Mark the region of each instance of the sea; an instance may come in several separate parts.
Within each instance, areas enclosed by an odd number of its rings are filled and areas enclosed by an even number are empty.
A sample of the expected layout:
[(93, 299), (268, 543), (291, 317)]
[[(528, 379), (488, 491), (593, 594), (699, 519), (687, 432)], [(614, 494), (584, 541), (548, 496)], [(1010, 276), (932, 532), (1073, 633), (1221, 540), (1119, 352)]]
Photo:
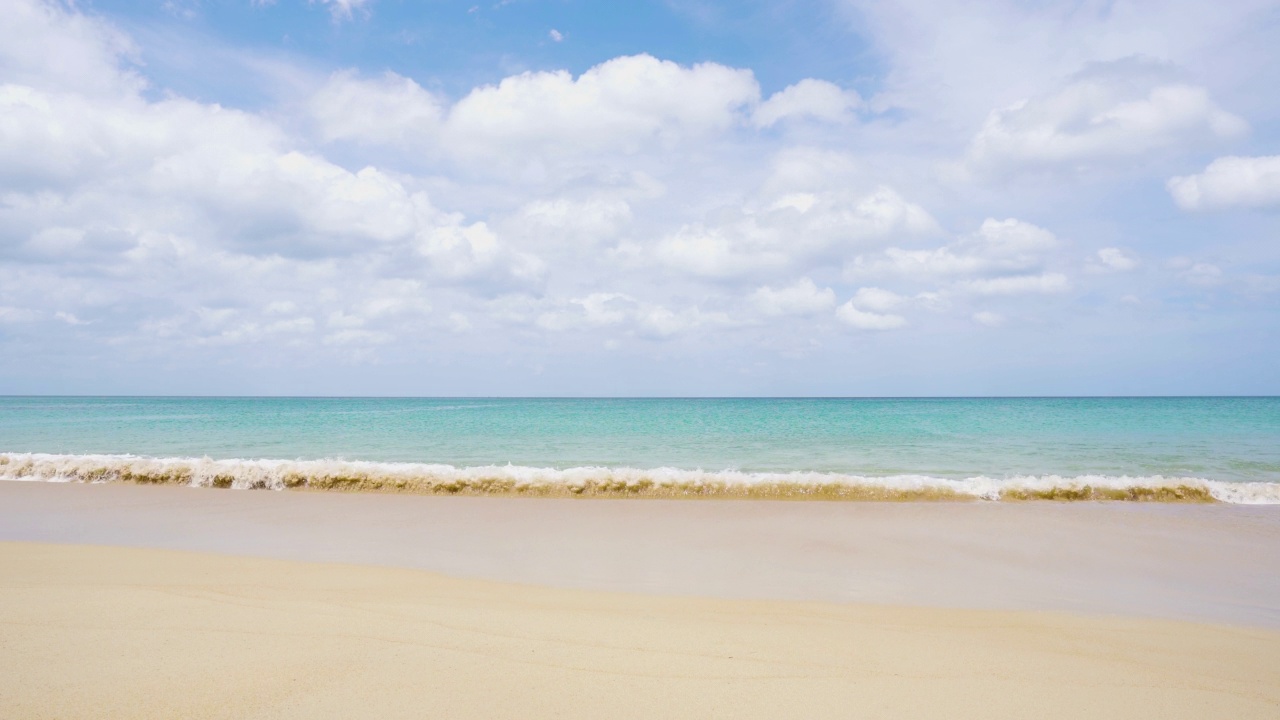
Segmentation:
[(625, 398), (14, 397), (0, 397), (0, 479), (14, 481), (163, 483), (238, 489), (291, 489), (583, 497), (707, 497), (835, 500), (1126, 501), (1280, 503), (1280, 397), (866, 398)]

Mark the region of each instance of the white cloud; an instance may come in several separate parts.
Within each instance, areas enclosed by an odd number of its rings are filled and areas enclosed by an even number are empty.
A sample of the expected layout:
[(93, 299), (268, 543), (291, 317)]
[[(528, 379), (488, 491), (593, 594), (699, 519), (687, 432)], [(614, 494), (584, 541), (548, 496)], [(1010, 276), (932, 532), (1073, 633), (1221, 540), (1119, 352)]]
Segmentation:
[(309, 317), (299, 317), (268, 321), (253, 318), (239, 311), (229, 308), (216, 309), (199, 307), (196, 314), (204, 331), (191, 339), (192, 344), (199, 346), (229, 346), (268, 341), (288, 343), (301, 336), (311, 335), (315, 328), (315, 321)]
[(859, 247), (882, 244), (895, 238), (927, 235), (936, 232), (937, 225), (923, 208), (906, 200), (889, 188), (882, 187), (866, 194), (832, 191), (817, 193), (789, 193), (767, 200), (760, 209), (747, 207), (722, 214), (729, 215), (719, 225), (711, 226), (701, 223), (688, 224), (658, 242), (656, 255), (664, 263), (692, 274), (710, 277), (730, 277), (787, 268), (805, 269), (816, 264), (826, 262)]
[(368, 12), (368, 6), (372, 4), (372, 0), (310, 0), (313, 2), (318, 2), (328, 7), (331, 14), (335, 21), (346, 19), (352, 19), (356, 11), (361, 11)]
[(901, 296), (890, 291), (874, 287), (863, 287), (857, 291), (851, 301), (856, 306), (862, 309), (880, 312), (886, 312), (894, 309), (901, 305), (905, 299)]
[(688, 329), (696, 324), (696, 315), (682, 315), (660, 306), (646, 308), (640, 315), (639, 319), (641, 328), (651, 335), (658, 337), (667, 337)]
[(705, 277), (728, 277), (784, 268), (789, 262), (789, 257), (785, 250), (776, 246), (768, 234), (760, 231), (750, 223), (745, 223), (727, 233), (725, 228), (710, 228), (700, 225), (685, 226), (659, 243), (656, 252), (658, 259), (669, 266), (688, 273)]
[(1153, 58), (1196, 70), (1201, 85), (1231, 91), (1232, 98), (1259, 97), (1257, 81), (1274, 71), (1273, 0), (1237, 0), (1227, 3), (1206, 3), (1201, 0), (1048, 0), (1032, 3), (1014, 0), (957, 3), (946, 0), (901, 0), (889, 4), (875, 0), (842, 0), (857, 31), (872, 41), (888, 66), (881, 91), (869, 101), (875, 108), (894, 108), (909, 115), (918, 131), (933, 137), (968, 138), (992, 108), (1006, 107), (1020, 99), (1038, 97), (1056, 80), (1078, 72), (1089, 64), (1136, 56)]
[[(995, 1), (981, 6), (914, 0), (869, 7), (867, 18), (883, 56), (886, 71), (857, 81), (884, 90), (868, 100), (825, 80), (801, 79), (764, 100), (752, 71), (713, 63), (682, 65), (643, 55), (614, 58), (582, 72), (527, 71), (478, 88), (459, 87), (457, 76), (426, 79), (348, 70), (330, 74), (290, 55), (280, 85), (262, 84), (262, 98), (187, 75), (147, 33), (145, 56), (126, 35), (71, 5), (15, 0), (0, 33), (0, 317), (6, 348), (56, 355), (58, 338), (107, 345), (133, 357), (168, 358), (187, 349), (199, 363), (302, 365), (438, 358), (442, 368), (479, 367), (458, 357), (502, 357), (554, 366), (553, 354), (592, 362), (601, 345), (666, 358), (691, 358), (711, 347), (740, 358), (744, 378), (777, 347), (815, 347), (813, 361), (831, 362), (856, 339), (820, 336), (834, 321), (865, 330), (907, 328), (927, 313), (933, 326), (999, 324), (1017, 303), (1020, 317), (1070, 313), (1070, 304), (1044, 297), (1073, 291), (1076, 271), (1125, 271), (1162, 254), (1165, 238), (1195, 254), (1196, 223), (1168, 224), (1133, 187), (1102, 178), (1067, 195), (1038, 183), (986, 186), (983, 175), (944, 172), (968, 149), (975, 168), (998, 171), (1108, 166), (1123, 180), (1240, 130), (1227, 106), (1269, 130), (1266, 93), (1233, 93), (1219, 73), (1173, 51), (1088, 41), (1088, 32), (1142, 6)], [(1188, 209), (1269, 204), (1270, 158), (1221, 158), (1200, 174), (1169, 181), (1174, 198)], [(1215, 264), (1189, 261), (1143, 277), (1144, 309), (1169, 313), (1158, 284), (1213, 286), (1227, 277)], [(1194, 76), (1153, 63), (1113, 62), (1140, 51), (1194, 69)], [(378, 5), (330, 2), (324, 9), (345, 20)], [(248, 110), (190, 98), (254, 98)], [(1045, 228), (1069, 238), (1107, 238), (1081, 252)], [(1232, 246), (1233, 268), (1259, 258)], [(914, 18), (896, 31), (884, 19), (897, 12)], [(1181, 10), (1216, 23), (1212, 14), (1173, 0)], [(1214, 313), (1215, 292), (1196, 299)], [(671, 340), (661, 346), (619, 338)], [(1144, 13), (1166, 28), (1166, 13)], [(1251, 162), (1246, 174), (1226, 161)]]
[(5, 82), (57, 92), (75, 92), (97, 97), (137, 92), (145, 83), (129, 66), (138, 54), (137, 46), (127, 35), (102, 20), (58, 4), (27, 0), (13, 0), (6, 3), (3, 12), (4, 23), (0, 23), (0, 76)]
[[(433, 218), (434, 212), (424, 194), (412, 195), (402, 185), (375, 168), (368, 167), (352, 173), (323, 159), (293, 151), (282, 153), (244, 151), (236, 148), (204, 146), (156, 159), (147, 179), (156, 194), (202, 205), (211, 218), (226, 218), (231, 227), (236, 227), (247, 248), (285, 253), (343, 250), (365, 247), (367, 243), (385, 243), (408, 239), (422, 220)], [(246, 235), (246, 223), (276, 228), (278, 233)]]
[(809, 118), (831, 123), (848, 121), (853, 117), (853, 113), (861, 104), (861, 98), (855, 91), (845, 90), (830, 82), (813, 79), (805, 79), (774, 94), (755, 109), (752, 118), (754, 124), (760, 127), (771, 127), (781, 121), (796, 118)]
[[(534, 254), (509, 247), (486, 222), (439, 209), (412, 176), (394, 175), (373, 166), (346, 168), (315, 152), (270, 117), (164, 94), (152, 100), (126, 64), (126, 44), (110, 29), (61, 6), (20, 3), (14, 9), (29, 31), (46, 33), (35, 47), (80, 46), (83, 51), (64, 60), (95, 80), (92, 89), (77, 86), (57, 61), (43, 69), (19, 56), (26, 43), (0, 47), (0, 229), (5, 239), (0, 256), (8, 275), (5, 295), (35, 309), (7, 312), (8, 320), (45, 317), (76, 325), (94, 317), (85, 331), (128, 347), (223, 346), (259, 342), (266, 348), (321, 342), (350, 348), (418, 337), (433, 315), (430, 295), (466, 286), (454, 302), (467, 306), (470, 292), (489, 293), (537, 283), (545, 265)], [(330, 78), (310, 109), (322, 98), (351, 111), (321, 122), (329, 139), (398, 142), (437, 119), (433, 98), (408, 80), (390, 75), (368, 81), (343, 73)], [(336, 326), (320, 339), (314, 318), (327, 318)]]
[(1216, 159), (1200, 174), (1170, 178), (1167, 187), (1179, 206), (1187, 210), (1203, 210), (1233, 207), (1263, 207), (1280, 205), (1280, 156), (1241, 157), (1231, 156)]
[(644, 54), (613, 58), (575, 76), (566, 71), (527, 72), (470, 90), (454, 103), (393, 72), (367, 78), (350, 69), (332, 74), (305, 102), (318, 138), (323, 142), (352, 141), (367, 145), (383, 145), (450, 159), (469, 174), (531, 174), (535, 177), (568, 169), (583, 171), (582, 163), (609, 166), (609, 159), (675, 151), (694, 142), (800, 118), (831, 123), (849, 121), (862, 102), (857, 93), (822, 80), (803, 79), (761, 102), (759, 85), (751, 71), (710, 62), (684, 66)]
[(562, 42), (565, 38), (564, 34), (554, 28), (549, 31), (548, 35), (552, 41), (557, 42), (557, 43)]
[(119, 193), (119, 202), (109, 202), (91, 218), (99, 226), (113, 216), (135, 228), (139, 221), (118, 217), (143, 203), (154, 202), (148, 222), (172, 223), (184, 213), (197, 214), (234, 243), (278, 253), (297, 248), (339, 247), (369, 241), (386, 242), (410, 236), (416, 224), (434, 213), (424, 195), (412, 193), (381, 171), (370, 167), (353, 173), (317, 156), (289, 150), (283, 133), (270, 123), (247, 114), (177, 99), (148, 103), (133, 95), (88, 105), (82, 96), (52, 95), (30, 88), (3, 84), (0, 88), (0, 125), (5, 130), (0, 135), (0, 184), (29, 193), (37, 189), (57, 191), (58, 195), (44, 197), (44, 203), (63, 198), (55, 213), (66, 220), (69, 204), (105, 201), (104, 194)]
[(372, 144), (403, 144), (420, 146), (436, 139), (442, 115), (442, 102), (411, 79), (388, 72), (379, 77), (370, 79), (361, 78), (353, 70), (335, 73), (309, 99), (308, 108), (315, 122), (321, 139), (327, 142), (346, 140)]
[(305, 103), (321, 141), (349, 140), (365, 144), (381, 144), (450, 157), (469, 173), (525, 172), (544, 173), (564, 164), (589, 160), (597, 165), (606, 158), (668, 150), (748, 125), (754, 111), (771, 123), (789, 115), (835, 120), (857, 96), (822, 81), (803, 80), (761, 105), (759, 86), (751, 71), (708, 62), (687, 66), (641, 54), (610, 59), (575, 76), (566, 71), (527, 72), (470, 90), (452, 104), (407, 78), (389, 72), (372, 79), (347, 70), (333, 74)]
[(808, 315), (826, 311), (835, 306), (836, 298), (834, 291), (830, 288), (820, 288), (809, 278), (805, 277), (791, 285), (776, 289), (768, 286), (760, 287), (749, 298), (759, 311), (768, 316), (775, 317), (791, 315)]
[[(0, 84), (0, 128), (0, 188), (18, 189), (0, 215), (35, 228), (26, 247), (35, 252), (79, 252), (89, 237), (110, 237), (121, 250), (133, 245), (145, 231), (183, 232), (246, 253), (309, 257), (367, 252), (377, 247), (414, 246), (446, 277), (470, 276), (485, 270), (528, 275), (529, 258), (507, 252), (484, 223), (467, 223), (461, 214), (440, 212), (422, 191), (414, 191), (383, 171), (370, 166), (352, 172), (320, 156), (292, 150), (283, 131), (258, 116), (178, 99), (148, 102), (132, 94), (88, 105), (83, 96), (45, 93), (29, 88)], [(92, 224), (96, 233), (89, 233), (76, 222)]]
[(705, 313), (696, 307), (673, 311), (661, 305), (647, 305), (640, 308), (637, 314), (637, 333), (642, 336), (656, 338), (666, 338), (701, 327), (733, 324), (725, 313)]
[(562, 309), (541, 313), (534, 322), (541, 328), (556, 331), (596, 328), (621, 324), (633, 317), (637, 306), (635, 299), (623, 293), (594, 293), (584, 297), (569, 300)]
[(246, 114), (175, 99), (148, 104), (131, 92), (109, 100), (72, 93), (53, 92), (5, 82), (0, 89), (0, 182), (23, 189), (62, 187), (69, 182), (84, 183), (144, 170), (160, 154), (173, 154), (233, 141), (242, 150), (265, 150), (280, 139), (273, 127)]
[(615, 237), (633, 221), (633, 214), (630, 204), (626, 200), (614, 197), (599, 196), (581, 199), (562, 197), (535, 200), (525, 204), (520, 208), (511, 224), (511, 232), (535, 237), (540, 244), (544, 245), (568, 242), (580, 247), (594, 245)]
[(1205, 89), (1177, 80), (1166, 67), (1132, 57), (1125, 60), (1091, 65), (1050, 94), (1020, 101), (991, 113), (969, 146), (968, 157), (972, 166), (998, 171), (1059, 166), (1076, 167), (1139, 155), (1166, 148), (1185, 148), (1188, 144), (1241, 135), (1247, 130), (1246, 122), (1216, 106)]
[(330, 346), (358, 346), (367, 347), (387, 344), (395, 339), (394, 335), (386, 332), (357, 329), (345, 329), (329, 333), (322, 338), (322, 344)]
[(731, 127), (738, 121), (741, 110), (758, 102), (759, 88), (751, 72), (708, 62), (686, 67), (646, 55), (615, 58), (587, 70), (576, 78), (566, 71), (524, 73), (471, 91), (450, 109), (445, 130), (445, 146), (458, 156), (502, 159), (512, 156), (562, 157), (605, 152), (635, 153), (653, 142), (671, 144)]
[(978, 295), (1052, 294), (1065, 292), (1071, 287), (1067, 277), (1060, 273), (1044, 273), (1033, 275), (1024, 275), (979, 279), (967, 281), (961, 284), (962, 288)]
[(907, 324), (905, 318), (899, 315), (879, 313), (861, 310), (856, 307), (853, 300), (851, 300), (837, 308), (836, 315), (839, 320), (855, 328), (866, 330), (889, 330), (901, 328)]
[(1136, 256), (1132, 253), (1119, 248), (1109, 247), (1098, 250), (1096, 254), (1096, 263), (1094, 267), (1110, 271), (1127, 271), (1136, 268), (1139, 264)]
[(918, 280), (1032, 270), (1042, 266), (1048, 254), (1057, 248), (1058, 240), (1051, 232), (1030, 223), (1011, 218), (1003, 220), (987, 218), (976, 232), (963, 236), (953, 243), (933, 249), (911, 250), (890, 247), (878, 255), (858, 256), (846, 270), (846, 276), (855, 277), (887, 273)]
[[(660, 304), (644, 302), (624, 293), (602, 292), (557, 302), (554, 309), (538, 313), (532, 322), (539, 328), (554, 332), (610, 329), (617, 332), (657, 339), (668, 338), (702, 326), (730, 324), (730, 319), (722, 313), (705, 313), (696, 306), (674, 310)], [(525, 317), (511, 317), (513, 322), (525, 322)]]
[(839, 320), (856, 328), (868, 330), (887, 330), (900, 328), (906, 326), (907, 322), (903, 316), (887, 312), (901, 306), (906, 299), (890, 291), (873, 287), (865, 287), (859, 289), (851, 299), (837, 309), (836, 315)]

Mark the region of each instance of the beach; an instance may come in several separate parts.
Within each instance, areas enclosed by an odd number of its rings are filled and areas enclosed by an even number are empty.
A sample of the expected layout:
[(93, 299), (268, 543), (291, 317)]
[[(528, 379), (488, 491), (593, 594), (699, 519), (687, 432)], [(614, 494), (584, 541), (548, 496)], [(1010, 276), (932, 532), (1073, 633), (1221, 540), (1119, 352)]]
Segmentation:
[(0, 709), (5, 717), (1028, 717), (1274, 717), (1280, 708), (1280, 515), (1274, 507), (1108, 503), (865, 503), (461, 498), (40, 483), (1, 483), (0, 488), (0, 617)]
[(1280, 1), (947, 3), (936, 0), (530, 2), (0, 0), (0, 720), (412, 719), (1280, 719), (1280, 102)]

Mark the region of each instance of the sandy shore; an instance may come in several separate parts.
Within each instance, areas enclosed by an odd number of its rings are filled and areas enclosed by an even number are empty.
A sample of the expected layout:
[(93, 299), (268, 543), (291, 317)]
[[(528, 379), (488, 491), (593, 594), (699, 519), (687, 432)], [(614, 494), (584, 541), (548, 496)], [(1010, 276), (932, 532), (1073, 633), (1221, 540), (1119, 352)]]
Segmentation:
[(213, 490), (195, 488), (0, 482), (0, 540), (135, 546), (311, 561), (408, 567), (460, 577), (606, 591), (986, 609), (1042, 610), (1125, 615), (1280, 627), (1280, 506), (1259, 507), (1117, 503), (852, 503), (736, 501), (624, 501), (430, 497), (398, 495)]
[(1280, 632), (1155, 620), (1082, 617), (1052, 613), (894, 608), (823, 603), (659, 597), (547, 588), (451, 578), (415, 570), (255, 559), (148, 549), (6, 543), (0, 545), (0, 715), (9, 718), (265, 718), (434, 717), (959, 718), (1091, 717), (1142, 718), (1275, 718), (1280, 711)]
[(1280, 718), (1280, 508), (1111, 504), (909, 504), (548, 500), (254, 492), (187, 488), (0, 483), (0, 579), (0, 718), (630, 717)]

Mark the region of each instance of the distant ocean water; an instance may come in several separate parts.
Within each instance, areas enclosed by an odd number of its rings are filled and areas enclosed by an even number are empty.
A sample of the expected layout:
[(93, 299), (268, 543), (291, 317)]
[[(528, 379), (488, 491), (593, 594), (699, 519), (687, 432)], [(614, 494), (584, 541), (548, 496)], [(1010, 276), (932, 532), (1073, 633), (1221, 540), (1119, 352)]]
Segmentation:
[(171, 398), (80, 397), (0, 397), (0, 480), (163, 482), (236, 487), (363, 489), (469, 494), (803, 497), (861, 499), (981, 498), (1204, 500), (1280, 504), (1280, 398), (623, 399)]

